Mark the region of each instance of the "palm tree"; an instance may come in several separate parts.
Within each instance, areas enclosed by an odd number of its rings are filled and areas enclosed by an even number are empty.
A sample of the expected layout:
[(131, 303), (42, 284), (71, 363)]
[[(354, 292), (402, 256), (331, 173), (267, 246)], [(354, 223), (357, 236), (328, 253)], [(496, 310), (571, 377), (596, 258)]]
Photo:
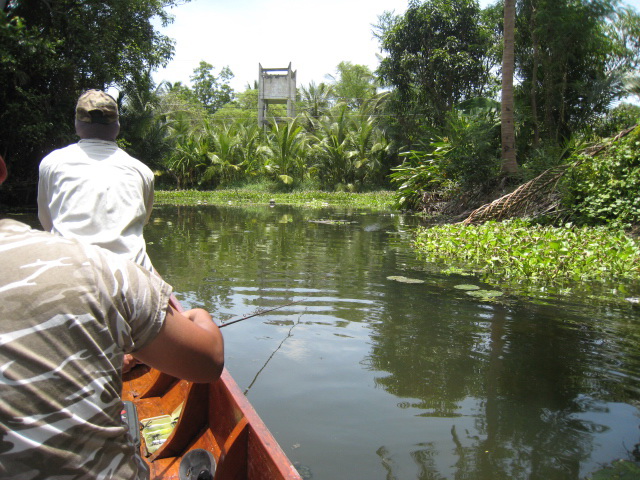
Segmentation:
[(207, 148), (200, 133), (192, 128), (191, 121), (188, 115), (184, 113), (178, 113), (172, 118), (169, 124), (169, 140), (172, 145), (169, 156), (164, 159), (164, 164), (168, 173), (173, 176), (177, 184), (177, 188), (180, 189), (191, 186), (195, 183), (197, 170), (203, 165), (207, 152)]
[(640, 76), (636, 76), (630, 75), (625, 78), (623, 82), (624, 91), (628, 94), (638, 96), (636, 97), (640, 98)]
[(292, 121), (284, 122), (281, 124), (277, 122), (272, 122), (271, 131), (267, 140), (268, 144), (259, 149), (261, 154), (265, 154), (268, 158), (265, 165), (265, 169), (269, 172), (274, 173), (284, 184), (289, 185), (293, 183), (295, 175), (299, 173), (303, 175), (305, 174), (306, 135), (302, 132), (302, 127), (297, 125), (296, 118)]
[(327, 112), (331, 105), (331, 99), (333, 92), (332, 87), (324, 83), (317, 84), (312, 81), (307, 88), (301, 87), (300, 91), (302, 104), (302, 113), (307, 119), (307, 130), (312, 131), (315, 129), (315, 121)]
[(350, 139), (349, 134), (351, 126), (351, 120), (348, 106), (343, 102), (337, 106), (330, 112), (318, 121), (318, 130), (314, 136), (315, 140), (314, 152), (317, 163), (316, 167), (321, 184), (325, 187), (334, 187), (339, 184), (351, 183), (354, 178), (354, 166), (352, 150), (350, 150)]
[(234, 128), (239, 141), (238, 154), (241, 162), (244, 166), (245, 175), (256, 175), (263, 171), (264, 166), (262, 157), (259, 151), (262, 140), (263, 129), (258, 126), (254, 118), (250, 119), (239, 119), (234, 122)]
[(120, 110), (121, 123), (126, 124), (126, 128), (121, 133), (121, 137), (127, 142), (127, 150), (135, 157), (149, 166), (157, 166), (167, 151), (167, 123), (166, 118), (159, 110), (159, 104), (162, 91), (162, 83), (155, 88), (149, 72), (144, 72), (134, 81), (126, 83), (118, 98)]
[(351, 131), (349, 135), (349, 141), (351, 148), (350, 156), (352, 161), (356, 176), (356, 180), (361, 183), (372, 182), (378, 181), (383, 169), (383, 161), (389, 149), (390, 144), (377, 124), (377, 117), (367, 114), (366, 108), (361, 108), (357, 115), (353, 118)]
[(512, 175), (516, 174), (518, 170), (518, 166), (516, 158), (515, 139), (515, 124), (513, 80), (515, 64), (514, 55), (515, 27), (515, 0), (504, 0), (504, 40), (502, 64), (502, 85), (501, 108), (502, 150), (502, 172), (508, 175)]
[(209, 142), (209, 148), (206, 154), (206, 159), (207, 165), (202, 177), (202, 182), (208, 182), (217, 178), (222, 183), (229, 182), (237, 177), (242, 170), (244, 165), (240, 153), (240, 139), (234, 130), (232, 126), (224, 125), (219, 125), (214, 129), (208, 122), (204, 124), (203, 135)]

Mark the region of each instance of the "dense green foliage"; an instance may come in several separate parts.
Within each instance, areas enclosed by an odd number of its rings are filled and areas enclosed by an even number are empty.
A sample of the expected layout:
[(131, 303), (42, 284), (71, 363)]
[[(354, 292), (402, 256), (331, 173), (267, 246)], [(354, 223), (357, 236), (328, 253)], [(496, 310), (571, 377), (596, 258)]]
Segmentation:
[(614, 224), (622, 226), (640, 225), (640, 128), (636, 128), (631, 134), (611, 146), (605, 154), (594, 157), (582, 157), (584, 161), (575, 169), (567, 180), (567, 191), (565, 201), (573, 210), (573, 220), (591, 224)]
[[(182, 102), (178, 110), (167, 109), (163, 117), (165, 153), (156, 166), (179, 188), (219, 188), (241, 181), (257, 182), (272, 181), (282, 189), (291, 189), (310, 182), (328, 190), (363, 191), (384, 186), (391, 156), (376, 113), (379, 106), (375, 100), (365, 103), (357, 110), (351, 110), (345, 102), (325, 109), (316, 117), (304, 114), (296, 118), (271, 122), (267, 129), (258, 128), (255, 110), (252, 117), (231, 117), (205, 116), (194, 122), (195, 113), (186, 113)], [(160, 102), (156, 108), (165, 108)]]
[(627, 279), (640, 280), (640, 244), (621, 231), (603, 227), (593, 228), (578, 228), (569, 224), (561, 227), (537, 226), (520, 221), (490, 222), (480, 226), (452, 225), (418, 229), (414, 244), (428, 261), (447, 266), (453, 266), (480, 273), (486, 282), (503, 288), (508, 287), (517, 291), (553, 288), (559, 292), (577, 282), (599, 281), (612, 282)]
[[(380, 17), (377, 34), (386, 57), (382, 61), (377, 74), (393, 89), (386, 108), (393, 116), (383, 125), (392, 145), (401, 144), (403, 163), (394, 169), (393, 180), (399, 189), (398, 202), (402, 208), (416, 208), (426, 192), (437, 192), (440, 199), (451, 198), (462, 191), (491, 189), (497, 183), (502, 172), (492, 167), (496, 162), (477, 150), (499, 157), (500, 142), (491, 128), (481, 134), (474, 123), (467, 123), (467, 132), (462, 132), (463, 124), (459, 122), (458, 135), (450, 135), (452, 118), (468, 118), (467, 102), (474, 102), (483, 92), (494, 94), (497, 83), (491, 73), (501, 57), (503, 11), (501, 1), (480, 12), (476, 2), (413, 1), (403, 15), (387, 14)], [(518, 0), (517, 4), (517, 26), (515, 68), (518, 83), (515, 96), (517, 156), (522, 180), (529, 180), (547, 168), (568, 161), (584, 139), (596, 140), (595, 135), (610, 135), (617, 126), (632, 122), (633, 110), (617, 110), (617, 117), (609, 119), (607, 113), (613, 101), (623, 95), (622, 82), (640, 61), (640, 18), (636, 12), (606, 0), (574, 1)], [(455, 53), (447, 48), (463, 38), (467, 44)], [(443, 159), (442, 138), (449, 144), (450, 159)], [(429, 87), (435, 81), (438, 88), (445, 89), (455, 84), (455, 94)], [(472, 144), (488, 145), (472, 149), (464, 138), (473, 138)], [(458, 168), (466, 164), (466, 175)], [(465, 161), (464, 151), (469, 152), (469, 161)], [(466, 61), (458, 63), (465, 54)], [(441, 102), (436, 109), (434, 101)]]
[[(172, 58), (172, 41), (153, 30), (152, 19), (170, 20), (163, 7), (178, 5), (176, 0), (110, 0), (99, 4), (67, 0), (54, 3), (12, 0), (0, 14), (0, 72), (3, 127), (0, 143), (12, 175), (4, 191), (16, 191), (21, 182), (26, 190), (22, 200), (33, 199), (38, 161), (50, 150), (73, 141), (73, 104), (83, 88), (118, 87), (121, 112), (120, 145), (157, 171), (160, 187), (210, 189), (241, 184), (271, 184), (276, 191), (290, 191), (301, 187), (354, 192), (394, 186), (398, 189), (397, 204), (402, 208), (421, 208), (424, 197), (448, 200), (485, 197), (501, 186), (498, 87), (503, 21), (501, 2), (482, 10), (476, 0), (411, 0), (405, 13), (382, 12), (374, 31), (384, 55), (377, 71), (344, 60), (328, 82), (299, 87), (295, 118), (288, 118), (282, 105), (270, 105), (267, 128), (257, 128), (257, 85), (248, 85), (244, 92), (233, 92), (228, 83), (234, 75), (228, 66), (217, 72), (211, 64), (203, 60), (190, 77), (191, 83), (153, 85), (152, 71)], [(517, 0), (515, 119), (519, 172), (516, 180), (528, 180), (548, 167), (573, 161), (579, 146), (637, 121), (637, 108), (609, 107), (623, 95), (623, 84), (635, 95), (633, 71), (640, 60), (640, 15), (608, 0)], [(599, 172), (610, 171), (611, 178), (626, 173), (625, 167), (608, 166), (605, 156), (590, 174), (584, 164), (574, 186), (566, 188), (566, 202), (577, 201), (582, 221), (636, 223), (633, 201), (622, 198), (617, 207), (603, 207), (606, 198), (624, 194), (631, 198), (635, 180), (630, 176), (627, 190), (600, 184)], [(628, 145), (625, 157), (633, 156), (635, 145)]]
[(388, 54), (381, 60), (378, 73), (384, 83), (393, 86), (399, 109), (422, 114), (434, 125), (442, 124), (447, 113), (460, 101), (484, 94), (489, 76), (489, 66), (486, 61), (490, 38), (488, 30), (480, 23), (480, 11), (477, 1), (473, 0), (435, 0), (424, 2), (410, 0), (407, 11), (402, 15), (396, 16), (386, 15), (378, 26), (378, 35), (382, 51)]
[(165, 24), (169, 19), (163, 7), (175, 4), (176, 0), (111, 0), (100, 2), (88, 2), (77, 0), (62, 0), (54, 2), (45, 2), (29, 0), (11, 0), (0, 13), (0, 106), (0, 123), (4, 126), (0, 131), (1, 152), (12, 172), (11, 184), (21, 180), (36, 181), (37, 165), (42, 156), (54, 148), (67, 144), (73, 139), (73, 114), (76, 100), (82, 91), (89, 88), (125, 87), (138, 82), (145, 72), (152, 71), (169, 60), (173, 52), (172, 41), (153, 29), (151, 19), (158, 16)]
[(488, 105), (482, 108), (478, 107), (466, 111), (454, 110), (447, 114), (447, 121), (440, 133), (435, 132), (426, 144), (419, 150), (412, 150), (401, 154), (405, 159), (401, 165), (393, 169), (390, 179), (398, 190), (398, 206), (402, 208), (418, 209), (424, 192), (438, 192), (441, 199), (448, 200), (460, 195), (466, 190), (472, 190), (496, 178), (500, 169), (499, 160), (499, 125), (497, 108)]
[(613, 8), (609, 0), (572, 2), (539, 0), (522, 0), (519, 6), (517, 20), (516, 63), (518, 75), (523, 79), (517, 93), (518, 105), (529, 112), (520, 128), (519, 145), (521, 151), (527, 151), (527, 145), (534, 146), (540, 141), (562, 142), (591, 123), (597, 114), (604, 112), (618, 95), (620, 75), (629, 67), (624, 61), (614, 70), (609, 62), (617, 47), (613, 38), (607, 34)]
[(372, 98), (376, 95), (375, 78), (374, 74), (365, 66), (343, 61), (338, 64), (337, 69), (337, 75), (333, 78), (335, 82), (332, 92), (338, 102), (344, 102), (351, 108), (356, 109), (361, 107), (364, 103)]

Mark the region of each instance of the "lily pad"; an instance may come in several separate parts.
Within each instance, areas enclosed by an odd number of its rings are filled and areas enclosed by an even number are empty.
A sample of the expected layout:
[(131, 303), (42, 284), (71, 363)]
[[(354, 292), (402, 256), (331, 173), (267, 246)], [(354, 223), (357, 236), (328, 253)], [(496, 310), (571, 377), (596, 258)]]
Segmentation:
[(424, 281), (419, 279), (415, 279), (402, 276), (388, 276), (387, 279), (390, 280), (396, 281), (401, 283), (418, 284), (424, 283)]
[(456, 285), (454, 288), (462, 290), (466, 290), (470, 291), (475, 290), (480, 290), (480, 287), (476, 285), (468, 284), (462, 284), (460, 285)]
[(470, 291), (466, 292), (467, 294), (476, 298), (487, 299), (491, 299), (502, 296), (503, 292), (498, 291), (494, 290), (476, 290), (474, 291)]

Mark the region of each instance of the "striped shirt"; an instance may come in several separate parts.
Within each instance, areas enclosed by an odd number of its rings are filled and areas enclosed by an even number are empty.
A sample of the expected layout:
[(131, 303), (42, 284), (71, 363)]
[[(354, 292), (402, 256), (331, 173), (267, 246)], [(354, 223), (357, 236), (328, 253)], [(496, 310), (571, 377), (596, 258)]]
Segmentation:
[(0, 479), (63, 479), (88, 478), (143, 479), (148, 477), (148, 471), (129, 439), (120, 417), (123, 355), (141, 349), (156, 337), (164, 321), (171, 288), (157, 276), (111, 252), (30, 228), (13, 220), (0, 220), (0, 434)]

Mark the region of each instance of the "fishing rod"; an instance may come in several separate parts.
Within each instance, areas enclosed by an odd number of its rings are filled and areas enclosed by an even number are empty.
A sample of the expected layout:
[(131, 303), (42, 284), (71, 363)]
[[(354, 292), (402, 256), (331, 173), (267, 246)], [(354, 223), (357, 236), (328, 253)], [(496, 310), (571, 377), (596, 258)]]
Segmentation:
[(220, 328), (249, 319), (250, 318), (268, 313), (272, 311), (276, 310), (292, 305), (303, 302), (306, 298), (296, 301), (294, 301), (268, 309), (260, 308), (250, 314), (234, 317), (230, 320), (225, 322), (218, 326)]

